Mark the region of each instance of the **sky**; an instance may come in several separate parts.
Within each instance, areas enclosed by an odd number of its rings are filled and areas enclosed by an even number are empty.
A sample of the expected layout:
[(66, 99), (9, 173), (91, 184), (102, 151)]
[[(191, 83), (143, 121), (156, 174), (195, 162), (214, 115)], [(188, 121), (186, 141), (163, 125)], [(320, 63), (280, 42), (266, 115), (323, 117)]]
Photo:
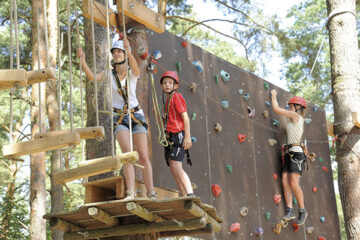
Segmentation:
[[(272, 15), (276, 14), (280, 18), (282, 19), (284, 26), (291, 24), (291, 21), (285, 18), (288, 10), (294, 5), (299, 3), (299, 0), (277, 0), (273, 1), (265, 0), (255, 0), (256, 4), (263, 7), (264, 13), (267, 15)], [(273, 52), (272, 57), (271, 63), (266, 66), (269, 72), (268, 76), (262, 76), (261, 73), (255, 73), (260, 77), (286, 90), (288, 90), (285, 79), (281, 79), (280, 72), (282, 68), (281, 62), (282, 60), (279, 53)], [(219, 15), (218, 19), (219, 18), (227, 18), (222, 13), (218, 11), (214, 3), (210, 1), (205, 2), (204, 4), (203, 0), (188, 0), (188, 4), (193, 4), (194, 10), (197, 14), (198, 19), (203, 20), (214, 18), (214, 16)], [(220, 29), (227, 34), (232, 35), (230, 23), (226, 27), (226, 24), (222, 22), (216, 22), (210, 23), (209, 21), (208, 25), (210, 25), (216, 29)], [(236, 42), (227, 38), (223, 38), (223, 40), (228, 41), (234, 44), (234, 46), (239, 46), (239, 43)]]

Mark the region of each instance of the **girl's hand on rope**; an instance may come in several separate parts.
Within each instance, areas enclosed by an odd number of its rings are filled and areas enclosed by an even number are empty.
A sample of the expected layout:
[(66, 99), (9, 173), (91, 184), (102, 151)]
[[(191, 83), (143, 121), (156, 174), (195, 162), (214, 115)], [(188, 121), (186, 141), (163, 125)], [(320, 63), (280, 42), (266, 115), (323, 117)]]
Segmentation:
[(85, 59), (85, 54), (80, 46), (78, 49), (77, 47), (76, 56), (81, 60), (82, 58)]
[(126, 51), (130, 53), (130, 44), (127, 38), (127, 37), (123, 39), (124, 49), (125, 47)]
[(183, 143), (184, 150), (186, 150), (190, 148), (191, 148), (192, 144), (192, 142), (190, 136), (185, 136)]

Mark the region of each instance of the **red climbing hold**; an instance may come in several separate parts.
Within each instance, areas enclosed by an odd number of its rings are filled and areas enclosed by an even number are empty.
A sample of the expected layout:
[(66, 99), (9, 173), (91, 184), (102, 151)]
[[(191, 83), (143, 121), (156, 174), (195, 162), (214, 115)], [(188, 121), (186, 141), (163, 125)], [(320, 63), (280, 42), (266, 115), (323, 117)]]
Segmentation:
[(218, 197), (219, 195), (222, 191), (219, 185), (215, 184), (214, 183), (211, 187), (212, 190), (215, 197)]
[(181, 44), (184, 48), (187, 46), (187, 42), (186, 41), (182, 41)]
[(245, 141), (246, 139), (246, 135), (240, 134), (239, 132), (238, 137), (238, 141), (241, 143)]
[(313, 187), (312, 191), (313, 189), (313, 192), (317, 192), (317, 187)]
[(292, 225), (295, 233), (296, 232), (300, 229), (298, 228), (300, 228), (298, 224), (294, 223)]
[(322, 168), (325, 172), (329, 172), (328, 171), (327, 167), (323, 166)]
[(275, 204), (279, 204), (281, 201), (281, 195), (275, 194), (274, 197), (274, 202)]
[(237, 223), (233, 223), (230, 227), (230, 232), (238, 232), (240, 229), (240, 223), (236, 222)]
[(321, 236), (318, 236), (318, 240), (326, 240), (326, 238)]
[(273, 179), (276, 180), (277, 180), (278, 177), (276, 173), (273, 173)]

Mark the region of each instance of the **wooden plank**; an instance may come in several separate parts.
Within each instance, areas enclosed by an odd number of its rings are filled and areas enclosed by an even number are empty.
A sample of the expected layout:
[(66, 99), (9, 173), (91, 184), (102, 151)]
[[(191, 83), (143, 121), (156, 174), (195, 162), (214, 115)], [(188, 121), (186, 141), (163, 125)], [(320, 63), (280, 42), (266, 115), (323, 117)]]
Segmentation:
[(75, 133), (70, 134), (65, 134), (57, 136), (51, 136), (46, 138), (27, 141), (28, 142), (21, 142), (7, 145), (3, 146), (3, 153), (4, 157), (17, 157), (25, 155), (29, 155), (35, 153), (49, 151), (68, 147), (74, 145), (80, 144), (80, 139), (79, 134)]
[(90, 203), (95, 202), (106, 201), (110, 199), (111, 198), (116, 196), (116, 194), (115, 192), (108, 189), (89, 185), (91, 186), (85, 186), (85, 203)]
[(107, 226), (112, 227), (118, 224), (118, 222), (117, 218), (113, 217), (108, 213), (100, 209), (95, 207), (92, 207), (88, 209), (88, 215), (96, 219), (101, 222), (105, 223)]
[(131, 152), (116, 155), (114, 158), (111, 156), (101, 158), (85, 161), (86, 164), (74, 169), (70, 169), (66, 171), (55, 173), (54, 179), (57, 184), (62, 183), (68, 182), (73, 180), (91, 176), (118, 169), (122, 168), (122, 163), (127, 162), (136, 162), (139, 158), (139, 154), (135, 151)]
[(334, 131), (334, 127), (332, 123), (333, 122), (331, 122), (327, 120), (327, 132), (329, 136), (334, 137), (335, 137)]
[(68, 222), (60, 219), (58, 218), (51, 218), (49, 222), (51, 227), (56, 229), (59, 230), (67, 232), (81, 231), (85, 229), (84, 228)]
[[(105, 27), (107, 27), (106, 18), (106, 6), (103, 5), (95, 1), (93, 1), (93, 8), (94, 22), (95, 22)], [(83, 7), (82, 5), (83, 16), (91, 20), (91, 1), (89, 0), (83, 0)], [(110, 26), (114, 26), (117, 28), (119, 28), (116, 17), (117, 14), (112, 10), (108, 7), (109, 19), (109, 24)]]
[(215, 232), (217, 232), (221, 230), (221, 225), (205, 211), (195, 203), (191, 200), (189, 200), (185, 202), (184, 207), (187, 210), (195, 216), (198, 217), (204, 217), (206, 220), (206, 222), (211, 224)]
[[(105, 132), (103, 127), (101, 126), (97, 127), (95, 127), (79, 128), (73, 129), (73, 132), (79, 133), (80, 139), (90, 139), (94, 138), (101, 139), (105, 136)], [(68, 134), (72, 131), (70, 130), (61, 130), (57, 131), (52, 131), (48, 132), (40, 133), (35, 134), (34, 138), (37, 139), (39, 139), (50, 136), (56, 136), (66, 134)]]
[(43, 69), (35, 70), (27, 72), (27, 76), (28, 84), (31, 85), (33, 84), (47, 81), (49, 79), (55, 79), (55, 72), (53, 68), (41, 68)]
[(27, 86), (26, 70), (21, 69), (17, 70), (11, 69), (1, 69), (0, 72), (0, 90), (8, 89), (16, 87), (25, 86)]
[(175, 231), (179, 230), (192, 229), (203, 228), (206, 226), (206, 222), (205, 218), (196, 218), (194, 219), (184, 220), (182, 226), (179, 226), (176, 222), (170, 221), (158, 223), (145, 223), (139, 224), (123, 225), (120, 227), (115, 227), (103, 229), (87, 230), (87, 237), (77, 234), (79, 233), (68, 232), (64, 234), (64, 240), (94, 239), (98, 239), (106, 237), (110, 237), (132, 235), (146, 233), (150, 233), (168, 231)]
[(360, 128), (360, 113), (358, 112), (352, 112), (352, 121), (353, 123), (356, 127)]
[(157, 214), (149, 212), (146, 208), (142, 207), (141, 205), (134, 202), (128, 202), (126, 205), (127, 210), (145, 220), (151, 222), (162, 222), (166, 221), (166, 220)]
[(158, 33), (163, 33), (165, 28), (165, 17), (161, 14), (157, 13), (154, 11), (150, 9), (145, 5), (144, 5), (142, 1), (124, 0), (123, 0), (124, 6), (123, 8), (121, 0), (116, 1), (117, 5), (117, 9), (119, 13), (118, 15), (119, 17), (123, 14), (122, 13), (124, 7), (124, 14), (139, 23), (144, 25)]

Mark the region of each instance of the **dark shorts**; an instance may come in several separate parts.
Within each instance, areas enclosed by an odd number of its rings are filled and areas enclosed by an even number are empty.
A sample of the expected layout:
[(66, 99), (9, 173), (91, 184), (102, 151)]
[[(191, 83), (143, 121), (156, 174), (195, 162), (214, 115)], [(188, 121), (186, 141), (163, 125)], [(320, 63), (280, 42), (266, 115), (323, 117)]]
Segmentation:
[(284, 163), (282, 167), (282, 172), (297, 173), (299, 173), (301, 176), (305, 166), (306, 158), (305, 154), (302, 152), (290, 152), (286, 154), (284, 159)]
[(184, 131), (174, 134), (169, 132), (169, 136), (168, 140), (170, 146), (164, 148), (165, 152), (165, 159), (168, 166), (169, 166), (169, 159), (176, 161), (182, 162), (185, 155), (185, 151), (183, 147), (182, 146), (184, 139), (184, 135), (185, 137)]

